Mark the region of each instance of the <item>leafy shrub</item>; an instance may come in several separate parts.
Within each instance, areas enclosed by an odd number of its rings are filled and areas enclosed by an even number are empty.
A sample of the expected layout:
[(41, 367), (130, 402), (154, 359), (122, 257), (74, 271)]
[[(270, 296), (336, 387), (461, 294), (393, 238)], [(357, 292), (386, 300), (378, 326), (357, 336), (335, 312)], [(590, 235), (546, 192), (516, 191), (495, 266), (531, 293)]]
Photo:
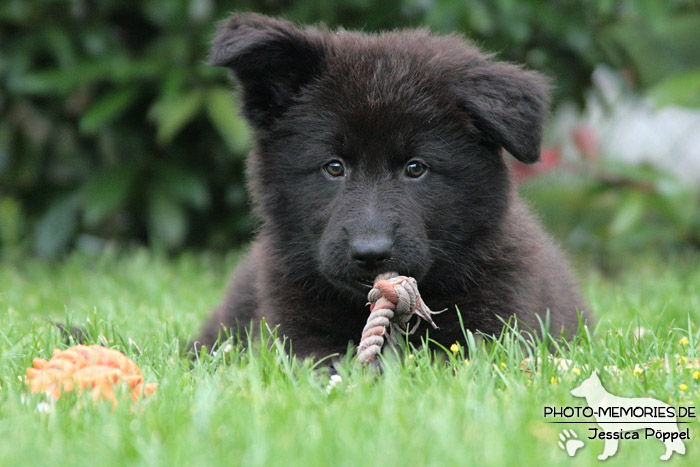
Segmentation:
[[(242, 160), (249, 146), (248, 129), (237, 115), (236, 102), (231, 97), (224, 72), (204, 65), (214, 12), (208, 2), (167, 1), (145, 3), (114, 1), (88, 2), (17, 2), (5, 2), (0, 10), (5, 53), (1, 73), (4, 96), (0, 131), (0, 173), (6, 205), (21, 206), (21, 213), (0, 211), (0, 218), (26, 216), (26, 232), (31, 232), (35, 252), (51, 257), (71, 247), (78, 238), (89, 244), (91, 238), (146, 241), (168, 250), (185, 244), (222, 246), (244, 240), (250, 228), (242, 179)], [(2, 236), (3, 243), (17, 242), (17, 234)]]
[[(689, 73), (692, 89), (693, 66), (699, 67), (697, 48), (698, 12), (697, 2), (653, 0), (637, 2), (604, 0), (546, 3), (535, 1), (487, 0), (321, 0), (317, 1), (273, 0), (218, 1), (210, 0), (154, 0), (140, 3), (132, 0), (5, 0), (0, 7), (0, 253), (34, 252), (51, 258), (73, 247), (97, 248), (106, 240), (145, 243), (170, 251), (186, 246), (224, 248), (245, 242), (252, 228), (243, 181), (243, 159), (251, 143), (247, 127), (237, 115), (236, 100), (231, 97), (225, 71), (204, 65), (214, 22), (235, 8), (284, 15), (292, 20), (374, 30), (425, 24), (441, 31), (462, 30), (506, 59), (526, 62), (556, 77), (559, 97), (577, 99), (586, 87), (594, 63), (605, 61), (636, 70), (641, 86), (657, 85), (662, 96), (679, 99), (662, 80), (670, 73)], [(655, 47), (641, 46), (647, 40)]]
[(604, 270), (613, 272), (621, 265), (616, 261), (630, 253), (639, 254), (651, 249), (667, 253), (684, 248), (700, 249), (700, 192), (675, 178), (650, 167), (636, 166), (601, 161), (589, 162), (578, 167), (578, 174), (558, 170), (529, 180), (522, 187), (523, 194), (536, 205), (537, 210), (552, 232), (566, 243), (568, 249), (585, 254)]

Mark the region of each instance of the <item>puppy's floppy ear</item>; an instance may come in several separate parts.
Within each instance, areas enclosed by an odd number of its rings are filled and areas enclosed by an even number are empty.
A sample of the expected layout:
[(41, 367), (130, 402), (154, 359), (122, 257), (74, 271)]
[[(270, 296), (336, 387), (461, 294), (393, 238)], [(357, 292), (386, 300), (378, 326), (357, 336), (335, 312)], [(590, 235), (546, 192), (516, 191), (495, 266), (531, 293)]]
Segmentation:
[(509, 63), (478, 60), (482, 63), (472, 64), (462, 74), (462, 81), (454, 87), (460, 105), (471, 118), (475, 126), (490, 141), (504, 148), (520, 161), (527, 163), (535, 163), (539, 158), (543, 123), (548, 111), (549, 103), (549, 85), (546, 78), (536, 72), (528, 71)]
[(232, 70), (242, 87), (243, 113), (255, 126), (264, 126), (283, 110), (301, 87), (311, 79), (323, 56), (324, 50), (320, 34), (314, 30), (300, 30), (288, 21), (268, 17), (256, 14), (235, 14), (219, 24), (213, 44), (209, 64), (216, 66), (225, 66)]

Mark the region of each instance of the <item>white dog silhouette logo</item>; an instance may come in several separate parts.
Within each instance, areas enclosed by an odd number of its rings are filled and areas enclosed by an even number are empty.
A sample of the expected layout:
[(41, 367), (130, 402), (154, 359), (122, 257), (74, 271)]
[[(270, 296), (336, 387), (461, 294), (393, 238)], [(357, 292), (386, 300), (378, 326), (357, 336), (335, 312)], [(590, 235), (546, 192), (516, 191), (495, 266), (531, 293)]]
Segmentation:
[(602, 432), (596, 436), (605, 440), (604, 452), (597, 459), (604, 460), (616, 453), (618, 448), (619, 439), (638, 439), (638, 433), (625, 433), (643, 429), (647, 438), (650, 434), (664, 443), (667, 451), (659, 458), (664, 461), (669, 459), (674, 452), (684, 455), (686, 448), (682, 440), (683, 434), (679, 431), (675, 415), (654, 415), (660, 409), (666, 414), (673, 408), (667, 404), (652, 398), (629, 398), (616, 396), (610, 393), (603, 387), (596, 371), (594, 371), (589, 378), (585, 380), (576, 388), (571, 391), (572, 396), (585, 398), (588, 406), (592, 409), (597, 424), (601, 427)]

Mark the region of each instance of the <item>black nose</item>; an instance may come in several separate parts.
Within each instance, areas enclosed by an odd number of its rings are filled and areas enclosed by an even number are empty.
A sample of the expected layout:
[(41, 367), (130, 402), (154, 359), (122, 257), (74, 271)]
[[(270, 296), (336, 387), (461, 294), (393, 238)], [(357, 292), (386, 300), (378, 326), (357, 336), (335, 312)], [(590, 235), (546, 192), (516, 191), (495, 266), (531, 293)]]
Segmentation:
[(377, 236), (373, 237), (361, 237), (350, 241), (350, 257), (359, 265), (366, 268), (374, 268), (391, 258), (391, 254), (392, 244), (391, 240), (383, 236)]

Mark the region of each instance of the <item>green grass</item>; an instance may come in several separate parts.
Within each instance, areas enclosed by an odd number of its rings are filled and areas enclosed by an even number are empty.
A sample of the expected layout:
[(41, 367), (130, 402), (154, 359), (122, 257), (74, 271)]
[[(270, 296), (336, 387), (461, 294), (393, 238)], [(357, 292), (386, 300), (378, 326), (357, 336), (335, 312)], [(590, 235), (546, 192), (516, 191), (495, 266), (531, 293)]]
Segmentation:
[[(462, 351), (433, 361), (425, 350), (414, 350), (413, 357), (387, 363), (381, 378), (347, 364), (340, 369), (345, 381), (328, 395), (326, 391), (327, 373), (308, 362), (287, 358), (276, 346), (234, 350), (190, 364), (179, 355), (187, 340), (193, 338), (210, 308), (221, 298), (227, 275), (238, 258), (188, 254), (171, 260), (141, 250), (127, 254), (105, 254), (98, 257), (74, 255), (56, 265), (34, 260), (0, 266), (0, 465), (379, 465), (595, 465), (604, 441), (585, 439), (586, 445), (572, 460), (555, 445), (562, 428), (575, 428), (580, 438), (586, 437), (588, 425), (554, 425), (543, 419), (543, 405), (584, 405), (568, 392), (589, 374), (585, 367), (618, 366), (619, 372), (601, 372), (601, 379), (611, 393), (628, 396), (648, 395), (676, 405), (699, 405), (700, 382), (674, 364), (680, 355), (695, 359), (698, 351), (700, 311), (700, 257), (634, 258), (622, 274), (610, 280), (589, 267), (581, 273), (583, 290), (599, 323), (589, 334), (582, 333), (573, 345), (553, 349), (556, 356), (571, 359), (582, 372), (558, 371), (546, 357), (548, 345), (522, 346), (512, 332), (493, 344), (474, 340), (467, 365)], [(94, 405), (75, 397), (63, 397), (49, 414), (36, 410), (42, 396), (29, 395), (21, 379), (34, 357), (48, 358), (53, 348), (64, 346), (50, 319), (87, 326), (94, 338), (123, 351), (138, 363), (147, 381), (160, 383), (155, 395), (132, 412), (126, 402), (113, 409), (107, 404)], [(645, 465), (656, 461), (665, 448), (656, 440), (622, 441), (617, 455), (605, 462), (611, 465)], [(693, 422), (685, 456), (674, 455), (671, 464), (692, 464), (700, 453), (698, 424)], [(543, 364), (532, 376), (519, 368), (527, 355), (544, 357)], [(633, 374), (634, 364), (663, 360), (671, 365), (653, 364), (642, 374)], [(650, 331), (638, 341), (633, 334), (638, 325)], [(684, 335), (690, 341), (686, 347), (678, 342)]]

